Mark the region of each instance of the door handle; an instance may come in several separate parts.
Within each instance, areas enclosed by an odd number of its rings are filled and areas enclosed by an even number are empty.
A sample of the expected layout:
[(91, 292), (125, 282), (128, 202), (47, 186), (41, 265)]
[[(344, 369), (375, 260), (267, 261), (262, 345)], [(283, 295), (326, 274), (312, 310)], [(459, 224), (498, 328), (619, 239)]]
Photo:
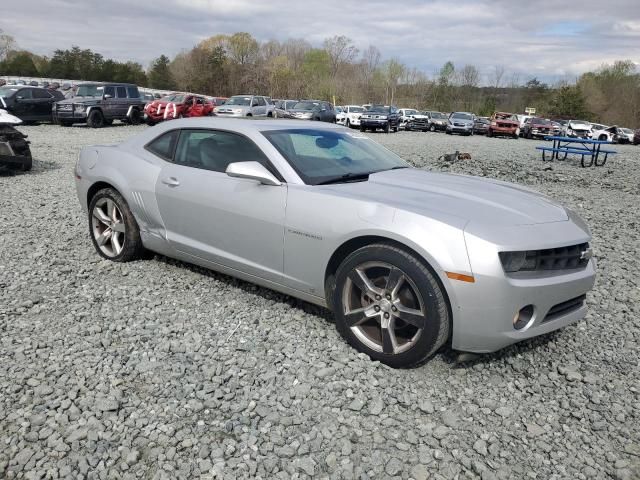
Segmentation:
[(164, 178), (160, 181), (163, 181), (161, 182), (171, 187), (175, 187), (180, 185), (180, 182), (174, 177), (167, 177), (169, 178)]

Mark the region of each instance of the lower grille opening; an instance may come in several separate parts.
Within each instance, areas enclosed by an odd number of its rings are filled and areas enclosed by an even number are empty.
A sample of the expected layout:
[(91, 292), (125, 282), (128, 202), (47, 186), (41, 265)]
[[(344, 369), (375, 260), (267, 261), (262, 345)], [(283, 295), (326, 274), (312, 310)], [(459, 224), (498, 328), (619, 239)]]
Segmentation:
[(586, 298), (585, 294), (567, 301), (558, 304), (552, 307), (549, 311), (545, 317), (542, 322), (543, 323), (554, 320), (562, 316), (570, 313), (578, 309), (583, 306)]

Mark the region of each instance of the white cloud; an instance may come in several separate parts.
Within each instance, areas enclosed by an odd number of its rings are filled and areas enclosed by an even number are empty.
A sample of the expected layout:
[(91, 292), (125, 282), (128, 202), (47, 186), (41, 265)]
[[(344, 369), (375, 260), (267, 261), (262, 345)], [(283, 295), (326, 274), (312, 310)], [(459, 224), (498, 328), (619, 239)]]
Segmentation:
[[(474, 64), (487, 73), (496, 64), (504, 65), (508, 70), (548, 78), (575, 75), (616, 59), (628, 59), (640, 63), (640, 10), (636, 0), (582, 0), (579, 10), (571, 3), (563, 4), (553, 0), (538, 0), (534, 2), (516, 2), (509, 0), (405, 0), (401, 3), (378, 0), (273, 0), (269, 2), (245, 0), (104, 0), (22, 0), (19, 8), (6, 9), (0, 21), (0, 28), (13, 35), (21, 47), (49, 55), (53, 49), (78, 45), (120, 60), (133, 59), (146, 65), (161, 53), (173, 55), (211, 35), (247, 31), (260, 40), (295, 38), (303, 38), (319, 46), (324, 38), (334, 35), (348, 35), (361, 50), (372, 44), (379, 48), (385, 58), (396, 57), (410, 66), (432, 73), (448, 59), (457, 65)], [(571, 19), (569, 27), (559, 19)]]

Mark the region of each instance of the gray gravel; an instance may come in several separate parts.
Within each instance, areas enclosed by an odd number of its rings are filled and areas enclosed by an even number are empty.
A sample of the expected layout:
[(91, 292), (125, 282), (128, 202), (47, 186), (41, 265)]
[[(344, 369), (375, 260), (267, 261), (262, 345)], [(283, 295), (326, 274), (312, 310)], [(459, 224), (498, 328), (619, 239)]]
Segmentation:
[[(534, 148), (540, 141), (452, 137), (437, 133), (375, 134), (375, 138), (417, 165), (430, 169), (482, 175), (526, 184), (554, 196), (583, 215), (592, 227), (600, 271), (596, 288), (588, 297), (590, 312), (584, 321), (556, 333), (460, 364), (449, 350), (418, 369), (394, 371), (355, 352), (341, 340), (325, 310), (231, 278), (163, 258), (120, 265), (101, 260), (94, 252), (75, 195), (72, 170), (80, 145), (116, 142), (146, 128), (118, 126), (101, 130), (45, 126), (21, 127), (30, 137), (36, 161), (32, 173), (0, 176), (0, 478), (147, 478), (152, 479), (277, 478), (552, 479), (640, 479), (639, 306), (640, 239), (639, 235), (640, 147), (616, 146), (620, 154), (600, 169), (580, 169), (575, 160), (544, 166)], [(449, 164), (436, 158), (456, 150), (472, 153), (473, 159)]]

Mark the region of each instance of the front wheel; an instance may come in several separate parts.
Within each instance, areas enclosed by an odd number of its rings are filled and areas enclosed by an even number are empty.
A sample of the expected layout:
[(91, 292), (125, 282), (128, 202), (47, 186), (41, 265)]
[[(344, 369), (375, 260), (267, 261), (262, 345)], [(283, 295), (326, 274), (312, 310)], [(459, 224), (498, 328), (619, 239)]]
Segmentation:
[(87, 123), (89, 127), (94, 128), (100, 128), (104, 126), (104, 117), (101, 111), (93, 108), (90, 112), (87, 118)]
[(139, 228), (135, 219), (125, 200), (117, 190), (110, 188), (105, 188), (97, 192), (91, 200), (89, 206), (89, 226), (93, 244), (97, 252), (104, 258), (117, 262), (125, 262), (141, 258), (144, 250), (140, 236)]
[(384, 133), (390, 133), (390, 124), (387, 122), (384, 127), (383, 129)]
[(361, 126), (360, 129), (361, 132), (366, 132), (366, 130), (367, 130), (365, 126)]
[(431, 124), (429, 128), (430, 133), (431, 132), (435, 132), (436, 129), (434, 124)]
[(413, 254), (393, 245), (382, 243), (362, 247), (348, 256), (338, 268), (332, 300), (338, 331), (353, 347), (374, 359), (396, 368), (409, 367), (420, 363), (432, 356), (448, 340), (450, 325), (447, 303), (441, 287), (435, 276), (423, 262)]

